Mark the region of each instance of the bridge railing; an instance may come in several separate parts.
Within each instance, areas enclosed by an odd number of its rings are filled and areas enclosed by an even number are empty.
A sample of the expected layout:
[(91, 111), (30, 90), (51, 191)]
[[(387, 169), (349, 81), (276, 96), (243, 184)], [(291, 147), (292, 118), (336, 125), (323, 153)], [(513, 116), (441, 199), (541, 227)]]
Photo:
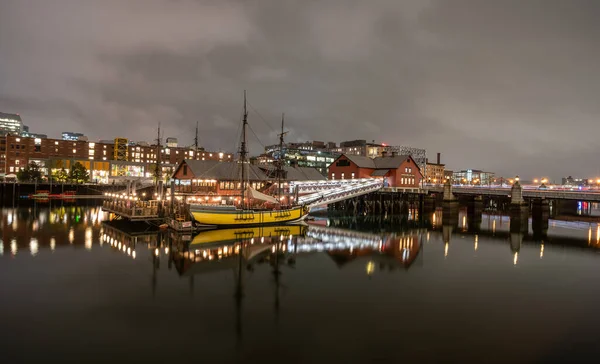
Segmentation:
[(308, 204), (310, 206), (315, 206), (338, 202), (344, 200), (366, 194), (376, 191), (382, 188), (383, 184), (381, 180), (370, 179), (370, 181), (358, 184), (353, 184), (345, 186), (325, 192), (313, 194), (299, 198), (300, 203)]

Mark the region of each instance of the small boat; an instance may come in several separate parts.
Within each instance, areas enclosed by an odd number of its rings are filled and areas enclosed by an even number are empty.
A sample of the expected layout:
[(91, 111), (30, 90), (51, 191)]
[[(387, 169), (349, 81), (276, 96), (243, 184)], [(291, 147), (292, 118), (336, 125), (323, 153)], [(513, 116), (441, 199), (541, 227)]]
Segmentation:
[(40, 199), (44, 200), (48, 199), (50, 194), (49, 191), (43, 190), (39, 190), (34, 194), (32, 194), (28, 196), (32, 199)]
[[(271, 196), (264, 194), (250, 187), (246, 180), (248, 175), (246, 169), (249, 163), (247, 159), (248, 152), (246, 145), (246, 130), (248, 123), (248, 114), (246, 104), (246, 95), (244, 91), (244, 106), (242, 132), (242, 139), (240, 151), (241, 175), (241, 206), (237, 207), (232, 205), (213, 206), (209, 205), (194, 204), (190, 205), (190, 212), (196, 222), (201, 226), (224, 227), (253, 226), (270, 225), (287, 223), (301, 221), (309, 214), (309, 207), (304, 205), (297, 205), (286, 208), (273, 209), (269, 210), (265, 209), (252, 209), (246, 204), (251, 200), (259, 200), (279, 205), (281, 201)], [(283, 166), (282, 157), (280, 157), (280, 162), (277, 163), (279, 180), (279, 186), (281, 186), (281, 178)], [(280, 149), (283, 150), (283, 117), (282, 119), (282, 132), (280, 135)]]

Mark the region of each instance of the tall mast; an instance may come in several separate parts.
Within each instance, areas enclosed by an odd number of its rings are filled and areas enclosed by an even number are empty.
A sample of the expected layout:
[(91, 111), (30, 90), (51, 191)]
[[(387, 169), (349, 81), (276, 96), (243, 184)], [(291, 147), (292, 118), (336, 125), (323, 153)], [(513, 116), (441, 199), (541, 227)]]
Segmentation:
[(196, 123), (195, 136), (194, 142), (195, 150), (195, 154), (197, 160), (198, 155), (197, 157), (199, 147), (198, 132), (198, 122)]
[(246, 205), (244, 199), (245, 198), (246, 180), (245, 182), (246, 176), (245, 169), (247, 153), (246, 144), (246, 135), (247, 117), (248, 115), (246, 103), (246, 90), (244, 90), (244, 104), (243, 119), (242, 138), (240, 152), (240, 157), (242, 165), (241, 166), (242, 169), (241, 174), (241, 187), (242, 209), (245, 209)]
[(161, 148), (162, 148), (161, 144), (160, 123), (159, 121), (156, 143), (156, 160), (155, 177), (158, 183), (162, 176), (161, 159)]
[(278, 186), (278, 197), (281, 202), (282, 193), (281, 189), (282, 179), (284, 171), (284, 157), (283, 152), (284, 134), (284, 113), (282, 113), (281, 128), (280, 138), (279, 153), (279, 160), (277, 164)]

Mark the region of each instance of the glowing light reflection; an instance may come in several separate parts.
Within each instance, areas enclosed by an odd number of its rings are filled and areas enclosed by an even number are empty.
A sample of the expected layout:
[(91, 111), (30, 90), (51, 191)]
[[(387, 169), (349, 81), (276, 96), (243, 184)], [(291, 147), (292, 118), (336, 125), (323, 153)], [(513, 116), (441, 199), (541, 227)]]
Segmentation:
[(29, 246), (30, 250), (30, 254), (33, 256), (36, 256), (39, 250), (39, 246), (38, 242), (36, 238), (31, 238)]
[(16, 239), (12, 239), (10, 245), (11, 250), (11, 254), (14, 256), (17, 254), (18, 250)]

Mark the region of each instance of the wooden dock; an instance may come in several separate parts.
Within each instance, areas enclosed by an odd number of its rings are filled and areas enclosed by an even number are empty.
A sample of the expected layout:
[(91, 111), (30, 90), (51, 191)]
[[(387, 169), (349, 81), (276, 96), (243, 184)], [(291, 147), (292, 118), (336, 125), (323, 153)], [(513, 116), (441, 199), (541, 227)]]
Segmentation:
[(122, 218), (133, 221), (141, 221), (162, 220), (163, 218), (160, 214), (160, 201), (153, 200), (149, 201), (144, 201), (124, 199), (115, 199), (111, 200), (103, 201), (102, 210), (112, 213)]

